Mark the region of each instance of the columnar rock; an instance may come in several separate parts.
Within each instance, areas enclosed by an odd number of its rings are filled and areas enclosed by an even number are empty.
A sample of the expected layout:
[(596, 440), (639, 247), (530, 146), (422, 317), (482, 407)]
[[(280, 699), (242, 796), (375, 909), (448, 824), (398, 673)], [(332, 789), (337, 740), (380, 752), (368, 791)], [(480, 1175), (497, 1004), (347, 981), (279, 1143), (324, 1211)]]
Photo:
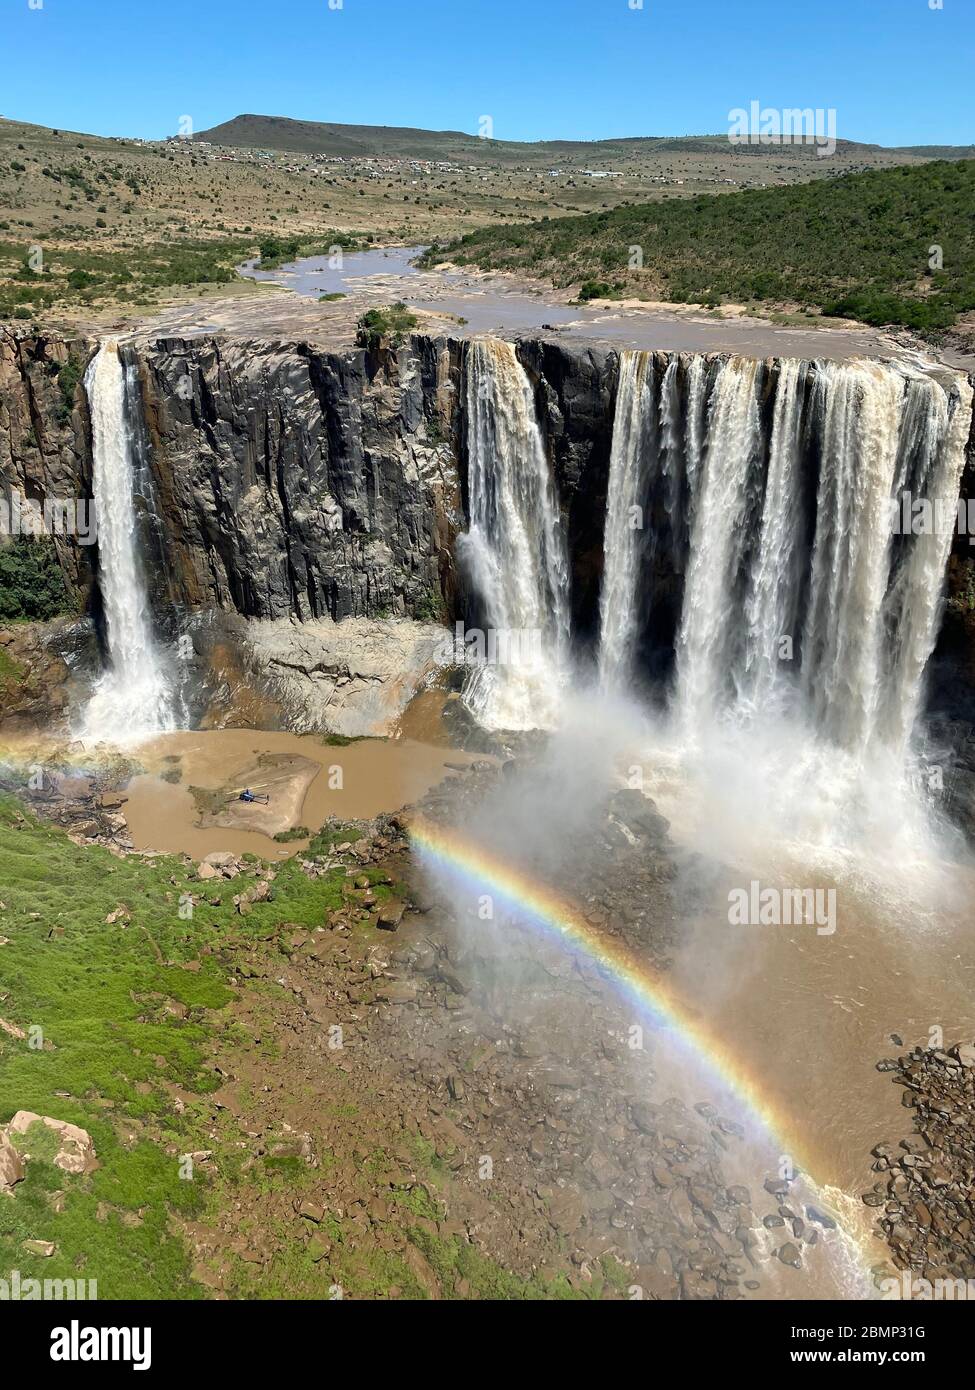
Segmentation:
[(186, 607), (232, 609), (245, 616), (262, 619), (408, 615), (430, 618), (440, 614), (450, 583), (450, 544), (458, 523), (459, 486), (452, 450), (442, 436), (437, 387), (452, 351), (445, 343), (423, 338), (371, 364), (364, 350), (332, 352), (306, 344), (196, 338), (156, 340), (124, 349), (140, 370), (151, 467), (167, 562), (168, 598)]

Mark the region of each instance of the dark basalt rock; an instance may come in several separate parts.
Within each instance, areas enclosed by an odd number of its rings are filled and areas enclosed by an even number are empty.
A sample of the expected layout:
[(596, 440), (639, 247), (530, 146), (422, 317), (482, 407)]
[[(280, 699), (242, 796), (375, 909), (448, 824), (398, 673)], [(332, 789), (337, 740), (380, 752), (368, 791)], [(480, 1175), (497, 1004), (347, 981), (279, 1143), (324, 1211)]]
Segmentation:
[(886, 1176), (860, 1197), (866, 1207), (883, 1208), (878, 1225), (888, 1244), (894, 1266), (926, 1278), (975, 1278), (975, 1205), (970, 1179), (975, 1168), (975, 1044), (964, 1042), (947, 1051), (914, 1049), (897, 1060), (893, 1080), (904, 1087), (914, 1115), (915, 1133), (901, 1140), (898, 1146), (879, 1144), (871, 1152), (884, 1158)]

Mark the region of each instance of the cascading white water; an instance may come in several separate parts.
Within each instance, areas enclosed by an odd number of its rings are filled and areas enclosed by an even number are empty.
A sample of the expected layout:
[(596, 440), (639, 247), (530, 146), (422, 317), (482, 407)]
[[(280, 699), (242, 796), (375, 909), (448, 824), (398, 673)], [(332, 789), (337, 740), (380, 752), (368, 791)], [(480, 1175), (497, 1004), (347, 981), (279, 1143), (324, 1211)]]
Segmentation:
[(704, 357), (697, 355), (692, 358), (688, 374), (688, 395), (685, 416), (686, 437), (685, 446), (686, 474), (692, 510), (696, 498), (703, 457), (706, 427), (708, 364)]
[(656, 491), (664, 497), (669, 525), (681, 532), (680, 498), (687, 498), (682, 611), (677, 633), (675, 712), (688, 731), (730, 713), (741, 718), (793, 709), (820, 736), (849, 751), (877, 745), (903, 750), (918, 710), (923, 672), (936, 638), (951, 526), (929, 527), (892, 545), (891, 505), (905, 487), (953, 520), (972, 410), (972, 389), (963, 375), (944, 380), (898, 364), (781, 361), (775, 367), (737, 357), (713, 362), (644, 353), (622, 353), (607, 501), (604, 580), (601, 595), (600, 671), (603, 688), (623, 689), (652, 596), (645, 564), (648, 542), (641, 530)]
[(149, 604), (137, 552), (138, 533), (133, 494), (132, 438), (126, 415), (124, 368), (114, 341), (102, 344), (85, 377), (93, 429), (93, 485), (98, 541), (98, 571), (106, 624), (109, 666), (97, 684), (85, 712), (81, 737), (87, 741), (129, 742), (174, 727), (170, 689), (152, 638)]
[(686, 526), (685, 508), (693, 498), (702, 453), (704, 359), (693, 358), (687, 371), (689, 402), (682, 397), (682, 358), (672, 355), (658, 379), (653, 352), (625, 351), (621, 352), (607, 493), (605, 532), (615, 540), (606, 546), (604, 576), (600, 594), (599, 682), (604, 693), (624, 694), (631, 678), (639, 632), (653, 602), (646, 571), (656, 543), (651, 509), (656, 502), (667, 529), (667, 547), (672, 549)]
[(821, 366), (826, 415), (812, 567), (812, 586), (803, 644), (803, 670), (814, 722), (842, 746), (864, 747), (872, 737), (881, 693), (881, 612), (887, 583), (890, 540), (890, 503), (894, 486), (904, 382), (898, 371), (875, 364), (858, 363)]
[(640, 621), (643, 598), (640, 565), (651, 449), (643, 435), (648, 412), (647, 392), (652, 393), (653, 357), (649, 352), (625, 352), (621, 355), (609, 473), (605, 527), (606, 540), (604, 576), (600, 596), (601, 639), (599, 652), (600, 682), (604, 690), (620, 690), (629, 678), (634, 645)]
[(682, 621), (677, 643), (679, 702), (683, 714), (693, 724), (715, 713), (728, 682), (730, 645), (737, 634), (737, 582), (751, 469), (762, 444), (757, 387), (759, 364), (752, 360), (732, 359), (723, 363), (713, 388), (706, 447), (695, 501)]
[[(668, 466), (683, 455), (687, 519), (667, 584), (683, 592), (675, 636), (676, 668), (668, 730), (654, 757), (694, 783), (710, 810), (728, 828), (729, 844), (743, 831), (741, 809), (747, 804), (756, 836), (843, 854), (859, 844), (888, 859), (931, 840), (930, 806), (915, 793), (911, 736), (922, 701), (924, 672), (939, 628), (946, 564), (972, 414), (972, 390), (965, 376), (896, 364), (680, 359), (662, 354), (643, 364), (642, 420), (628, 395), (637, 359), (623, 354), (610, 484), (600, 658), (602, 671), (616, 669), (621, 632), (631, 653), (656, 601), (642, 550), (618, 520), (627, 507), (644, 507), (659, 522), (650, 498), (675, 491), (660, 466), (666, 436)], [(942, 512), (943, 523), (892, 535), (892, 505), (902, 490)], [(662, 384), (680, 385), (682, 429), (672, 428), (675, 409)], [(623, 595), (624, 612), (609, 608), (607, 594)]]
[(959, 376), (953, 410), (943, 387), (928, 379), (919, 384), (927, 405), (920, 445), (921, 464), (916, 477), (924, 498), (931, 504), (934, 524), (913, 537), (908, 560), (898, 573), (888, 596), (888, 609), (896, 639), (885, 704), (885, 722), (892, 745), (901, 749), (909, 738), (919, 710), (925, 666), (935, 646), (940, 618), (944, 574), (948, 557), (972, 417), (973, 390), (967, 379)]
[(782, 641), (795, 630), (801, 561), (799, 544), (802, 393), (800, 387), (805, 365), (795, 359), (782, 362), (775, 402), (767, 479), (756, 562), (752, 571), (746, 607), (746, 658), (740, 694), (758, 708), (768, 707), (782, 679)]
[(552, 726), (557, 720), (569, 635), (568, 566), (560, 516), (530, 382), (510, 343), (488, 338), (470, 342), (466, 360), (466, 405), (468, 424), (469, 531), (458, 540), (458, 553), (482, 607), (488, 631), (484, 636), (484, 659), (473, 668), (464, 697), (479, 721), (487, 727), (517, 730)]

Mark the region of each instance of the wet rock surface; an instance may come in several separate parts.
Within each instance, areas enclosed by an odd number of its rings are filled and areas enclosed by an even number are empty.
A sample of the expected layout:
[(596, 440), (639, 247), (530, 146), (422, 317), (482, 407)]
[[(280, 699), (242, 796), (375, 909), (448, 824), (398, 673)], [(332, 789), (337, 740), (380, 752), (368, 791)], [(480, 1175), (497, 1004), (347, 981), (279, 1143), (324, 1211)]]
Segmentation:
[(451, 450), (440, 442), (438, 388), (450, 350), (444, 340), (421, 340), (372, 359), (362, 350), (331, 352), (297, 342), (168, 337), (124, 349), (140, 374), (152, 472), (158, 501), (171, 602), (189, 607), (230, 609), (260, 619), (401, 615), (436, 611), (452, 533), (451, 513), (459, 498)]
[(877, 1070), (889, 1072), (893, 1083), (903, 1087), (903, 1104), (913, 1114), (914, 1132), (895, 1143), (879, 1143), (872, 1151), (877, 1182), (861, 1197), (866, 1206), (877, 1211), (878, 1227), (890, 1248), (894, 1266), (926, 1279), (975, 1277), (975, 1057), (975, 1043), (964, 1042), (948, 1049), (914, 1049), (901, 1057), (881, 1060)]
[(343, 736), (387, 735), (423, 683), (441, 668), (451, 651), (450, 633), (440, 625), (405, 620), (349, 618), (337, 624), (326, 618), (302, 623), (285, 620), (272, 623), (238, 622), (232, 628), (249, 680), (278, 712), (281, 724), (296, 732), (315, 731), (324, 727)]
[(71, 758), (73, 745), (69, 745), (54, 761), (41, 750), (33, 762), (28, 751), (20, 750), (15, 763), (0, 763), (0, 790), (14, 794), (38, 817), (62, 828), (77, 843), (100, 844), (118, 854), (133, 850), (124, 811), (126, 796), (120, 789), (133, 773), (134, 764), (124, 756), (116, 754), (80, 772), (66, 765)]
[[(0, 325), (0, 494), (8, 503), (13, 492), (40, 505), (52, 499), (72, 500), (91, 496), (90, 422), (80, 376), (96, 345), (92, 339), (30, 333)], [(80, 545), (65, 534), (55, 540), (59, 560), (70, 588), (79, 595), (89, 592), (94, 573), (94, 547)]]
[(48, 733), (66, 732), (74, 698), (89, 688), (89, 679), (97, 660), (97, 647), (91, 625), (63, 618), (46, 623), (26, 623), (0, 629), (0, 719), (5, 735), (18, 735), (42, 730)]

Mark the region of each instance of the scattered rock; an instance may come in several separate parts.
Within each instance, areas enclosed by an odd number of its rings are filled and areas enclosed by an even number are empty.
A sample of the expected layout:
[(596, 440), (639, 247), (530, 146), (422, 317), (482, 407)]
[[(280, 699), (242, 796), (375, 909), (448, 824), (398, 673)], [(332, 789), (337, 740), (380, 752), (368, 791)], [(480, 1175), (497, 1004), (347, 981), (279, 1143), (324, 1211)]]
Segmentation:
[(55, 1254), (57, 1247), (55, 1243), (47, 1241), (35, 1239), (29, 1239), (22, 1242), (24, 1250), (32, 1254), (44, 1258), (49, 1258)]
[(975, 1278), (975, 1189), (971, 1186), (975, 1164), (975, 1043), (963, 1042), (949, 1050), (915, 1048), (888, 1066), (894, 1082), (905, 1087), (902, 1102), (912, 1110), (915, 1133), (900, 1139), (898, 1148), (878, 1143), (872, 1151), (883, 1178), (860, 1197), (865, 1205), (877, 1210), (879, 1228), (887, 1240), (895, 1266), (928, 1277)]
[(25, 1173), (23, 1162), (17, 1150), (10, 1141), (5, 1131), (0, 1130), (0, 1193), (11, 1191), (16, 1184), (23, 1180)]
[(84, 1129), (64, 1121), (27, 1111), (17, 1111), (4, 1130), (0, 1130), (0, 1135), (22, 1134), (27, 1135), (34, 1124), (42, 1124), (59, 1134), (60, 1150), (53, 1160), (54, 1164), (64, 1172), (78, 1175), (90, 1173), (99, 1166), (91, 1137)]
[(377, 925), (381, 930), (396, 931), (402, 920), (405, 910), (405, 903), (397, 899), (391, 899), (380, 906), (377, 919)]

